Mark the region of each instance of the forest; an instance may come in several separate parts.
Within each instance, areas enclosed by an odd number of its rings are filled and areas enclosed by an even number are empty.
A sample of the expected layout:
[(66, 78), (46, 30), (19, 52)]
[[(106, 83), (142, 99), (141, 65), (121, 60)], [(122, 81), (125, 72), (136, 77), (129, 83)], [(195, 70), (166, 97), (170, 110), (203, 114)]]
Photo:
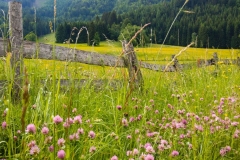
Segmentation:
[[(174, 19), (185, 0), (157, 1), (153, 0), (151, 1), (141, 0), (107, 1), (109, 0), (101, 1), (95, 0), (90, 3), (86, 0), (81, 1), (65, 1), (57, 0), (56, 34), (56, 42), (62, 43), (70, 38), (75, 42), (77, 34), (80, 28), (84, 26), (88, 29), (89, 37), (87, 37), (86, 32), (83, 31), (78, 39), (78, 43), (86, 42), (90, 43), (108, 39), (117, 41), (123, 38), (127, 39), (132, 36), (137, 29), (147, 23), (151, 23), (138, 38), (134, 43), (136, 45), (144, 45), (149, 42), (156, 43), (162, 43)], [(189, 0), (176, 20), (165, 43), (171, 45), (185, 46), (193, 41), (196, 42), (195, 47), (212, 48), (239, 48), (240, 40), (240, 22), (238, 21), (240, 17), (239, 11), (240, 5), (240, 0)], [(53, 2), (48, 0), (44, 6), (36, 10), (36, 24), (34, 21), (34, 16), (35, 12), (34, 8), (28, 7), (24, 7), (24, 36), (31, 32), (36, 32), (37, 36), (41, 36), (51, 32), (49, 24), (53, 24)], [(65, 8), (63, 6), (70, 6)]]

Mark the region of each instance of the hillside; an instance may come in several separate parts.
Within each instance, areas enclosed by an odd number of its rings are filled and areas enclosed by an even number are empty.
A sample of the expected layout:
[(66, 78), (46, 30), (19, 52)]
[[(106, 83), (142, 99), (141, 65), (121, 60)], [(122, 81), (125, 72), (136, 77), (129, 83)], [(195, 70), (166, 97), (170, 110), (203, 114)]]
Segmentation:
[[(107, 37), (113, 40), (119, 40), (119, 36), (127, 29), (130, 29), (134, 33), (139, 26), (150, 22), (152, 26), (146, 27), (144, 35), (147, 44), (150, 38), (152, 43), (162, 43), (170, 26), (182, 5), (184, 4), (185, 0), (101, 0), (57, 0), (57, 9), (56, 26), (62, 35), (57, 35), (57, 42), (62, 43), (64, 39), (68, 39), (72, 28), (75, 27), (80, 28), (85, 25), (89, 30), (90, 41), (94, 39), (95, 34), (99, 35), (101, 40), (103, 40)], [(185, 46), (194, 40), (196, 43), (196, 47), (211, 48), (239, 48), (240, 44), (240, 0), (189, 0), (183, 10), (179, 15), (174, 24), (165, 43), (172, 45), (178, 45)], [(36, 34), (39, 36), (50, 33), (49, 23), (53, 23), (53, 0), (35, 0), (21, 0), (23, 4), (24, 18), (24, 35), (36, 30)], [(7, 0), (0, 0), (0, 8), (7, 12)], [(37, 7), (36, 14), (37, 12), (36, 28), (34, 21), (34, 11), (33, 7)], [(2, 29), (3, 19), (0, 15), (0, 26)], [(79, 42), (87, 41), (85, 37), (84, 40), (79, 40)], [(80, 36), (87, 36), (83, 34)], [(139, 42), (141, 38), (137, 41)]]
[[(56, 1), (57, 5), (57, 10), (58, 20), (61, 21), (65, 19), (72, 20), (90, 20), (97, 16), (95, 15), (100, 15), (105, 12), (108, 12), (114, 10), (118, 13), (122, 13), (130, 11), (142, 6), (145, 6), (159, 3), (163, 1), (164, 0), (72, 0), (58, 0)], [(46, 1), (44, 6), (43, 7), (39, 9), (39, 15), (45, 17), (49, 17), (50, 19), (53, 15), (53, 0), (44, 0)], [(41, 0), (35, 0), (38, 4)]]

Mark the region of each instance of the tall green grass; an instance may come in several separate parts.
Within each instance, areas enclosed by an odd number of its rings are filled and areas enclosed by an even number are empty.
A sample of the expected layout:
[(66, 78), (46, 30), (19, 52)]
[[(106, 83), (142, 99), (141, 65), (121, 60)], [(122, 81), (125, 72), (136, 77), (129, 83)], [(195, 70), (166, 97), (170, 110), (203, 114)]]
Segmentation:
[[(129, 92), (126, 69), (114, 69), (114, 74), (121, 82), (113, 87), (109, 85), (110, 78), (99, 86), (93, 85), (95, 79), (102, 78), (95, 76), (83, 77), (81, 69), (73, 68), (75, 64), (70, 62), (63, 70), (58, 70), (58, 63), (48, 62), (53, 67), (51, 73), (47, 72), (43, 74), (41, 70), (34, 68), (40, 64), (36, 63), (30, 65), (27, 71), (29, 82), (28, 88), (30, 97), (25, 119), (27, 124), (34, 124), (36, 128), (36, 133), (18, 132), (21, 128), (21, 104), (12, 104), (7, 87), (4, 88), (4, 95), (0, 101), (1, 123), (6, 122), (7, 126), (1, 126), (0, 158), (15, 159), (52, 159), (58, 157), (57, 153), (60, 149), (65, 151), (65, 159), (110, 159), (115, 155), (120, 159), (127, 159), (131, 158), (138, 159), (152, 155), (157, 159), (237, 159), (239, 151), (239, 140), (237, 136), (239, 125), (239, 107), (240, 79), (238, 75), (239, 67), (231, 65), (220, 65), (216, 72), (216, 67), (196, 68), (175, 73), (161, 73), (142, 69), (145, 84), (143, 93), (136, 91), (130, 94), (130, 98), (126, 98)], [(27, 146), (34, 140), (39, 149), (31, 155), (31, 147)], [(64, 119), (60, 124), (54, 124), (53, 119), (57, 114)], [(69, 81), (69, 85), (65, 86), (58, 78), (65, 75)], [(221, 156), (220, 150), (227, 146), (231, 147), (231, 151), (225, 151), (226, 155)], [(74, 119), (78, 114), (82, 123), (72, 123), (70, 118)], [(50, 131), (46, 135), (41, 132), (43, 127), (47, 127)], [(60, 138), (64, 138), (65, 142), (61, 147), (57, 143)], [(55, 148), (55, 153), (48, 150), (52, 144)], [(96, 134), (93, 139), (89, 135), (90, 130)], [(87, 79), (84, 84), (75, 79)], [(165, 140), (169, 143), (163, 147), (161, 141)], [(177, 151), (179, 155), (172, 156), (172, 151)], [(107, 73), (109, 69), (103, 67), (102, 72)], [(66, 127), (68, 121), (70, 126)], [(53, 138), (50, 142), (49, 136)], [(136, 148), (139, 152), (137, 155)]]

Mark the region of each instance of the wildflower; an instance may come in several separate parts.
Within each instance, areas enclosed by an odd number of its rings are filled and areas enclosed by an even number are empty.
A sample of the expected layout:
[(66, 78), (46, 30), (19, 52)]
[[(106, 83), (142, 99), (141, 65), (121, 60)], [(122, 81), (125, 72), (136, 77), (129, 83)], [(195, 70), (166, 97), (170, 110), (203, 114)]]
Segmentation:
[(65, 151), (63, 150), (59, 150), (57, 154), (57, 157), (60, 159), (64, 159), (65, 157)]
[(128, 126), (128, 122), (127, 119), (123, 118), (122, 121), (123, 126)]
[(112, 160), (118, 160), (118, 158), (115, 154), (111, 159)]
[(146, 143), (144, 146), (145, 150), (148, 146), (152, 146), (151, 145), (150, 143)]
[(131, 135), (127, 135), (127, 139), (132, 139), (132, 136)]
[(82, 122), (82, 117), (83, 116), (79, 115), (75, 117), (74, 116), (74, 121), (73, 119), (74, 123), (77, 123), (81, 124)]
[(126, 154), (128, 156), (132, 156), (132, 151), (127, 151)]
[(47, 135), (49, 131), (50, 130), (46, 127), (43, 127), (41, 131), (43, 133), (41, 134)]
[(163, 151), (165, 148), (164, 144), (159, 144), (158, 146), (158, 150), (161, 151)]
[(83, 128), (80, 128), (76, 131), (80, 134), (84, 134), (84, 132)]
[(167, 141), (163, 139), (159, 142), (164, 145), (168, 145), (168, 141)]
[(74, 135), (69, 135), (69, 139), (70, 141), (74, 140)]
[(54, 146), (52, 145), (48, 147), (48, 150), (51, 152), (55, 151), (54, 150)]
[(120, 109), (121, 111), (122, 107), (121, 105), (117, 105), (116, 107), (119, 111)]
[(137, 119), (139, 122), (142, 118), (142, 115), (138, 115)]
[(58, 144), (60, 147), (64, 145), (65, 141), (63, 138), (60, 138), (57, 143), (58, 143)]
[(37, 105), (35, 103), (33, 106), (32, 104), (32, 109), (36, 109)]
[(144, 159), (145, 160), (154, 160), (154, 156), (150, 154), (149, 154), (145, 156)]
[(172, 150), (171, 156), (174, 157), (179, 155), (179, 152), (175, 150), (173, 152)]
[(75, 108), (74, 107), (72, 111), (73, 113), (77, 112), (77, 109)]
[(92, 138), (93, 139), (94, 139), (96, 135), (95, 134), (93, 131), (90, 131), (88, 135), (88, 137)]
[(17, 130), (17, 134), (21, 134), (21, 131), (19, 130)]
[(135, 118), (134, 117), (130, 117), (129, 122), (131, 122), (135, 121)]
[(147, 148), (146, 146), (146, 152), (149, 153), (155, 153), (155, 151), (152, 146), (148, 146)]
[(195, 123), (195, 128), (197, 131), (201, 131), (202, 132), (203, 131), (203, 127), (200, 125), (196, 125)]
[(50, 137), (49, 135), (47, 138), (46, 136), (44, 143), (51, 143), (52, 139), (51, 135)]
[(189, 149), (192, 149), (193, 145), (192, 147), (192, 144), (189, 143), (188, 146)]
[(138, 134), (140, 132), (139, 129), (136, 129), (135, 132), (135, 134)]
[(222, 157), (226, 155), (227, 152), (225, 148), (223, 148), (220, 150), (220, 154)]
[(133, 149), (133, 155), (138, 155), (139, 153), (138, 149)]
[(166, 105), (172, 110), (175, 108), (170, 104)]
[(3, 113), (2, 116), (5, 117), (6, 117), (8, 110), (8, 108), (6, 108)]
[(64, 128), (69, 128), (70, 126), (70, 124), (66, 122), (64, 122), (63, 125)]
[(182, 133), (179, 137), (181, 138), (179, 139), (184, 139), (185, 137), (184, 133), (183, 135)]
[(6, 129), (7, 125), (8, 124), (4, 121), (3, 123), (2, 121), (2, 129)]
[(58, 115), (54, 117), (53, 120), (55, 124), (58, 124), (62, 122), (64, 120)]
[(36, 128), (34, 124), (30, 124), (27, 126), (27, 130), (25, 130), (29, 133), (34, 133), (32, 134), (36, 133)]
[(239, 122), (232, 122), (231, 125), (234, 126), (238, 126), (239, 124)]
[(36, 141), (34, 140), (33, 142), (32, 140), (29, 144), (28, 142), (28, 147), (31, 148), (36, 145)]
[(89, 152), (92, 153), (96, 151), (96, 147), (95, 146), (91, 146), (93, 147), (90, 147)]
[(19, 138), (16, 136), (13, 137), (15, 141)]
[(38, 146), (37, 145), (33, 145), (35, 146), (31, 147), (30, 152), (31, 155), (34, 155), (39, 154), (40, 150)]

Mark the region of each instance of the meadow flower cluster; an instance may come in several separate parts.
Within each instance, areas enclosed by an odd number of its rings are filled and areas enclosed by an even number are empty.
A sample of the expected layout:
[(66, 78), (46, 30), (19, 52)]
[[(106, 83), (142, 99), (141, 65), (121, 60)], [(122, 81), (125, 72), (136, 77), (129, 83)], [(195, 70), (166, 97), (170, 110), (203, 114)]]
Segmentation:
[[(93, 89), (81, 90), (82, 93), (70, 94), (54, 96), (49, 92), (38, 91), (36, 96), (39, 101), (37, 101), (33, 95), (30, 101), (32, 107), (28, 107), (26, 118), (26, 124), (23, 130), (21, 129), (22, 125), (19, 120), (21, 116), (21, 107), (17, 107), (13, 109), (13, 104), (5, 100), (0, 101), (1, 120), (0, 137), (0, 159), (40, 159), (103, 159), (116, 160), (120, 159), (137, 160), (178, 159), (235, 159), (240, 156), (239, 148), (240, 140), (240, 102), (239, 98), (240, 90), (240, 86), (231, 84), (231, 92), (217, 92), (218, 86), (217, 79), (213, 79), (211, 83), (215, 84), (215, 89), (197, 87), (188, 89), (179, 87), (175, 87), (175, 83), (166, 82), (171, 88), (164, 83), (159, 90), (150, 90), (145, 93), (133, 93), (129, 99), (120, 96), (127, 94), (125, 90), (116, 90), (96, 91)], [(51, 108), (55, 102), (56, 109)]]

